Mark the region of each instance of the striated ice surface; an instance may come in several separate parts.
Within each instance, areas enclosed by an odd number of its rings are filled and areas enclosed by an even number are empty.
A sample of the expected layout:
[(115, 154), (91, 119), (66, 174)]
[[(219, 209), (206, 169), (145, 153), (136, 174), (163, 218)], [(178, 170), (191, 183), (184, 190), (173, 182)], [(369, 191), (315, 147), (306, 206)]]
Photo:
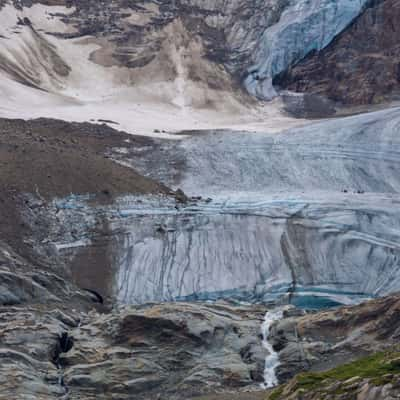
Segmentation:
[(246, 79), (245, 84), (249, 92), (263, 99), (270, 99), (276, 95), (272, 82), (273, 77), (282, 72), (304, 57), (313, 50), (320, 50), (325, 47), (359, 15), (368, 0), (291, 0), (289, 5), (282, 14), (278, 23), (266, 29), (255, 52), (255, 62)]
[[(179, 210), (172, 214), (168, 206), (163, 214), (159, 208), (142, 210), (136, 214), (114, 222), (114, 230), (124, 232), (116, 249), (116, 259), (118, 267), (118, 299), (124, 303), (139, 303), (156, 300), (203, 300), (227, 297), (243, 300), (271, 300), (280, 296), (291, 296), (294, 302), (303, 300), (306, 295), (311, 303), (317, 298), (327, 296), (335, 303), (351, 303), (355, 299), (385, 294), (399, 289), (400, 277), (400, 202), (398, 198), (372, 195), (361, 195), (359, 201), (352, 201), (344, 196), (328, 202), (323, 199), (286, 199), (255, 202), (235, 201)], [(296, 294), (302, 294), (302, 300), (296, 300)]]
[(286, 197), (292, 192), (325, 192), (328, 200), (331, 192), (340, 192), (346, 190), (350, 192), (361, 191), (379, 193), (400, 193), (400, 177), (399, 173), (400, 151), (400, 108), (340, 119), (334, 119), (287, 131), (283, 134), (269, 135), (244, 133), (212, 132), (207, 135), (195, 135), (181, 142), (178, 149), (186, 163), (186, 168), (178, 185), (188, 194), (197, 194), (218, 195), (224, 192), (234, 195), (239, 192), (263, 192), (279, 194)]
[[(216, 132), (195, 134), (172, 144), (164, 142), (162, 149), (154, 150), (156, 169), (149, 158), (138, 167), (169, 184), (173, 183), (192, 195), (211, 196), (210, 200), (173, 207), (168, 201), (150, 199), (119, 204), (119, 218), (112, 219), (111, 230), (118, 238), (112, 249), (116, 267), (116, 295), (121, 303), (138, 303), (156, 300), (213, 300), (219, 298), (233, 298), (244, 301), (267, 301), (279, 299), (308, 308), (317, 308), (339, 304), (349, 304), (370, 297), (383, 295), (400, 289), (400, 128), (400, 108), (319, 123), (274, 136), (248, 133)], [(171, 178), (169, 168), (173, 159), (179, 159), (183, 173), (178, 177)]]

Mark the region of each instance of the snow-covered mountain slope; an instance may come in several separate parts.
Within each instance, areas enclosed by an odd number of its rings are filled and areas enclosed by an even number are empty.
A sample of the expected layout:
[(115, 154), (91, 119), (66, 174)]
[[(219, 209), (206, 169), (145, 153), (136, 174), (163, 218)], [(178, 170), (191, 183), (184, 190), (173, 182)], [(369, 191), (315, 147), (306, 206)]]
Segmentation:
[(275, 93), (271, 85), (273, 76), (283, 71), (312, 50), (323, 48), (361, 12), (365, 1), (341, 0), (314, 0), (306, 4), (304, 0), (210, 1), (183, 0), (169, 1), (144, 1), (112, 0), (99, 2), (91, 0), (50, 1), (4, 0), (0, 3), (0, 116), (30, 118), (42, 116), (81, 121), (111, 120), (120, 124), (120, 128), (133, 133), (151, 133), (152, 129), (163, 130), (240, 126), (244, 129), (278, 130), (299, 123), (283, 116), (278, 102), (262, 107), (251, 95), (270, 99)]

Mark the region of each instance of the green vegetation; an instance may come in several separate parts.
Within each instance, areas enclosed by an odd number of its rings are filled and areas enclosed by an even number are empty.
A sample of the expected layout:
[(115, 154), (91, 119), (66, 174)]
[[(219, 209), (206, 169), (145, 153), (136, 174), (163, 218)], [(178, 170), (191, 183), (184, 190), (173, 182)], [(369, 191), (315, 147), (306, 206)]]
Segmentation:
[(283, 392), (284, 387), (282, 386), (279, 387), (273, 390), (273, 392), (268, 395), (267, 400), (279, 400)]
[(400, 374), (400, 353), (386, 352), (381, 352), (370, 356), (362, 358), (351, 363), (343, 365), (329, 371), (318, 373), (308, 373), (300, 374), (297, 378), (297, 388), (314, 389), (320, 386), (321, 383), (326, 380), (345, 381), (352, 378), (357, 377), (361, 379), (366, 378), (372, 379), (378, 385), (385, 382), (380, 382), (385, 375), (396, 374)]
[[(400, 375), (400, 351), (391, 351), (381, 352), (368, 356), (325, 372), (317, 372), (302, 373), (295, 377), (295, 382), (291, 386), (291, 393), (299, 391), (303, 392), (316, 391), (320, 393), (332, 393), (331, 389), (333, 383), (340, 383), (340, 385), (335, 385), (334, 394), (347, 393), (346, 387), (360, 380), (365, 379), (370, 380), (372, 384), (379, 386), (390, 383), (394, 375)], [(277, 388), (268, 395), (267, 400), (276, 400), (281, 399), (285, 391), (286, 384)], [(352, 381), (347, 383), (351, 379)]]

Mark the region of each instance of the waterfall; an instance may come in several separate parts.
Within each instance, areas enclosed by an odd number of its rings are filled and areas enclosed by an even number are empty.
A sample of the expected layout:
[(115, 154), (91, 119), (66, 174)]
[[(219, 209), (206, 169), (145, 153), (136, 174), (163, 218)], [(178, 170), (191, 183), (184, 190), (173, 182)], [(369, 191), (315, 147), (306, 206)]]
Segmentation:
[(273, 348), (272, 344), (268, 340), (271, 328), (274, 322), (282, 318), (283, 314), (282, 310), (274, 310), (272, 311), (268, 311), (265, 316), (264, 321), (261, 327), (261, 330), (263, 338), (263, 347), (269, 352), (265, 359), (264, 378), (264, 384), (261, 385), (264, 389), (273, 387), (278, 385), (278, 380), (275, 373), (276, 369), (280, 364), (278, 354)]

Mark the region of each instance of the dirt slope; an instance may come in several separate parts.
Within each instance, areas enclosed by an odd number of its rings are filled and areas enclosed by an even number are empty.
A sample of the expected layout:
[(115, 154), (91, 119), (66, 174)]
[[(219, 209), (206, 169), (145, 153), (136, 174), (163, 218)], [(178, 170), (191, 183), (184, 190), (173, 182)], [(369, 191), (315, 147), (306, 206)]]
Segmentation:
[(168, 193), (168, 188), (140, 175), (133, 170), (117, 164), (106, 156), (107, 149), (122, 146), (126, 147), (144, 145), (149, 139), (130, 136), (103, 125), (82, 124), (43, 119), (29, 121), (0, 119), (0, 238), (17, 247), (21, 246), (27, 227), (19, 223), (18, 208), (23, 206), (22, 193), (31, 193), (46, 200), (71, 194), (95, 194), (98, 201), (109, 201), (115, 196), (128, 193), (136, 194), (143, 193)]

